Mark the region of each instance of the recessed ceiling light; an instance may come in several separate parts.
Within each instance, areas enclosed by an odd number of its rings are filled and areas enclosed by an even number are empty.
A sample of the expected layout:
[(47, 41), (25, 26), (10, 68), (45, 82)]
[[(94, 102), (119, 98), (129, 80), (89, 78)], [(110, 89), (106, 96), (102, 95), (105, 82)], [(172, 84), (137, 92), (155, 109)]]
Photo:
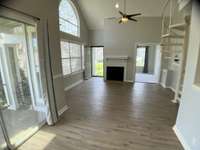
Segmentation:
[(119, 6), (119, 4), (118, 1), (115, 5), (115, 9), (116, 7), (118, 10)]

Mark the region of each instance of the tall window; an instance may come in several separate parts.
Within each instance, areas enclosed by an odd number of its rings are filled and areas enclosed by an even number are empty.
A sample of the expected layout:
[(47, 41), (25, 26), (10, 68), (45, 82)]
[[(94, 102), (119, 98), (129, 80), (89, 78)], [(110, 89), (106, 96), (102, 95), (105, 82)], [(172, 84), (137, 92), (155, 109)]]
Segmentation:
[(67, 75), (80, 71), (84, 69), (83, 66), (84, 66), (82, 61), (84, 56), (82, 49), (82, 45), (74, 43), (67, 42), (65, 41), (61, 41), (61, 47), (62, 61), (63, 75)]
[(61, 0), (59, 8), (59, 17), (60, 31), (63, 32), (68, 33), (72, 35), (77, 36), (79, 37), (80, 35), (80, 24), (79, 17), (77, 11), (75, 7), (70, 0)]

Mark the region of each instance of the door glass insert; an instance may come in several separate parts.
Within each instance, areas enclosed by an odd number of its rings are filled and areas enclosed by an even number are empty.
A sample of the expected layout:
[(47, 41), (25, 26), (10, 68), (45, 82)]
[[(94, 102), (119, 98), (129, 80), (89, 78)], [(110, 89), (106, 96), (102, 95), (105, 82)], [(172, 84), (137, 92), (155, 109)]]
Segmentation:
[(1, 69), (1, 73), (0, 84), (2, 85), (0, 88), (0, 102), (3, 104), (9, 104), (6, 108), (1, 110), (4, 122), (10, 142), (14, 147), (20, 144), (34, 133), (45, 120), (45, 116), (42, 89), (40, 70), (39, 65), (39, 61), (37, 41), (37, 25), (29, 25), (8, 19), (0, 18), (0, 49), (1, 59), (0, 63)]
[(96, 47), (92, 48), (92, 75), (95, 76), (103, 77), (103, 47)]

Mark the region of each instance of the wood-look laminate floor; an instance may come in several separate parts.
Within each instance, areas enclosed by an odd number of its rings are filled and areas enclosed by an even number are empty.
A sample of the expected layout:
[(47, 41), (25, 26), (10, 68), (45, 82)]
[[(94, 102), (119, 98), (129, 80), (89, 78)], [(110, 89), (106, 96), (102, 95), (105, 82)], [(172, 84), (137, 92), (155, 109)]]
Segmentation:
[(67, 92), (66, 93), (66, 100), (70, 107), (68, 111), (64, 113), (57, 125), (51, 127), (45, 126), (19, 149), (24, 150), (183, 150), (183, 149), (173, 131), (172, 128), (175, 122), (177, 111), (177, 106), (169, 101), (173, 98), (173, 94), (171, 91), (164, 89), (158, 85), (151, 84), (137, 83), (133, 86), (133, 84), (116, 82), (105, 82), (99, 78), (94, 78), (87, 81)]

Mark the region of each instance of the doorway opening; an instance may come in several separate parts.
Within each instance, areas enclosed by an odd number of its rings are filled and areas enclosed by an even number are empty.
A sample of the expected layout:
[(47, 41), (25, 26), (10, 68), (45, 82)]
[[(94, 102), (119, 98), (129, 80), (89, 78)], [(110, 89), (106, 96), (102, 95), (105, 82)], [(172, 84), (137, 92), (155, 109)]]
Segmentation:
[(160, 70), (161, 58), (160, 49), (159, 45), (155, 44), (139, 44), (141, 45), (137, 45), (136, 54), (136, 58), (135, 75), (135, 81), (137, 82), (154, 83), (159, 83), (160, 75)]
[(5, 147), (9, 147), (11, 149), (18, 146), (26, 140), (40, 128), (46, 121), (46, 108), (44, 102), (42, 83), (40, 69), (39, 60), (39, 56), (37, 39), (37, 23), (33, 24), (26, 23), (2, 17), (0, 17), (0, 83), (0, 125), (2, 130), (0, 130), (0, 137), (5, 137), (0, 139), (0, 148), (4, 149)]
[(92, 76), (95, 77), (103, 77), (104, 73), (104, 71), (103, 73), (104, 69), (103, 65), (104, 67), (103, 60), (104, 60), (103, 57), (104, 59), (103, 54), (103, 47), (92, 47)]

